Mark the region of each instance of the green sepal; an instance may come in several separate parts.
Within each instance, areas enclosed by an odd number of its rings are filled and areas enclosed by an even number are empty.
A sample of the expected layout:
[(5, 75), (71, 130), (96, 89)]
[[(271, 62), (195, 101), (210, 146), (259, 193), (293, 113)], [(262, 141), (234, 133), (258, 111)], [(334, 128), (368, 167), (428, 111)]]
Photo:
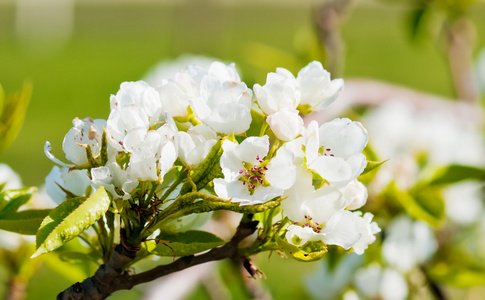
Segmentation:
[(451, 165), (446, 167), (445, 167), (438, 170), (433, 177), (426, 185), (443, 185), (450, 184), (465, 180), (474, 180), (485, 181), (485, 169), (470, 166), (460, 165)]
[(31, 188), (26, 188), (14, 190), (9, 190), (5, 191), (0, 194), (0, 213), (12, 212), (16, 212), (20, 207), (29, 201), (35, 191), (38, 189), (32, 186)]
[(43, 220), (52, 210), (50, 209), (45, 209), (41, 210), (26, 210), (18, 212), (12, 212), (12, 211), (0, 213), (0, 229), (26, 235), (35, 235)]
[(197, 190), (198, 191), (202, 189), (211, 181), (215, 178), (219, 176), (221, 172), (220, 161), (223, 152), (222, 145), (223, 140), (219, 139), (214, 145), (211, 150), (207, 156), (199, 165), (193, 172), (188, 179), (192, 181), (193, 185), (189, 182), (187, 182), (182, 186), (181, 191), (181, 196), (189, 192), (193, 192), (193, 186), (194, 184)]
[(151, 241), (145, 243), (146, 250), (150, 253), (159, 256), (183, 256), (192, 255), (198, 253), (217, 247), (226, 243), (224, 240), (211, 233), (203, 231), (193, 230), (174, 234), (172, 233), (162, 233), (157, 240), (157, 242)]
[(288, 255), (299, 261), (308, 262), (315, 261), (321, 259), (327, 252), (327, 248), (323, 242), (319, 241), (310, 242), (306, 243), (303, 247), (299, 247), (292, 244), (283, 239), (276, 235), (275, 239), (277, 244), (283, 252), (284, 252)]
[(364, 175), (377, 168), (389, 160), (385, 160), (383, 161), (378, 162), (374, 161), (367, 161), (367, 162), (366, 166), (364, 170), (361, 174), (360, 176)]
[(104, 166), (105, 166), (108, 161), (108, 150), (107, 152), (108, 147), (107, 136), (105, 128), (103, 128), (102, 142), (100, 151), (101, 161), (101, 165)]
[(54, 250), (76, 237), (87, 229), (106, 213), (110, 206), (110, 199), (104, 187), (100, 187), (93, 195), (88, 198), (82, 197), (68, 199), (61, 204), (56, 208), (44, 219), (38, 232), (36, 242), (37, 250), (32, 257), (35, 257)]
[(316, 109), (309, 104), (304, 104), (306, 105), (299, 104), (301, 105), (298, 105), (297, 109), (300, 113), (305, 114), (309, 114), (316, 110)]

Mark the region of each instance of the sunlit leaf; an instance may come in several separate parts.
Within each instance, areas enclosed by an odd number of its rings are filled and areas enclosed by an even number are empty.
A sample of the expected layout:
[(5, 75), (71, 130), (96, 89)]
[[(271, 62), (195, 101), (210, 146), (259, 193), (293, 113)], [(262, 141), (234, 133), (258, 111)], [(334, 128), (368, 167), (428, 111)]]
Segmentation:
[(104, 188), (100, 187), (93, 195), (88, 198), (81, 197), (68, 199), (52, 211), (43, 221), (37, 235), (37, 250), (32, 257), (34, 257), (54, 250), (71, 240), (87, 229), (99, 219), (108, 209), (110, 205), (110, 199)]
[(193, 231), (188, 231), (176, 234), (162, 234), (158, 243), (154, 242), (147, 242), (146, 245), (148, 252), (158, 256), (186, 256), (202, 252), (224, 244), (227, 242), (223, 240), (211, 233), (203, 231)]
[(27, 235), (35, 235), (41, 224), (43, 220), (51, 211), (50, 209), (44, 209), (42, 210), (28, 210), (17, 212), (12, 212), (12, 211), (0, 213), (0, 229)]
[(378, 162), (374, 161), (367, 161), (367, 164), (364, 170), (361, 174), (362, 175), (364, 175), (377, 168), (386, 162), (388, 161), (386, 160)]

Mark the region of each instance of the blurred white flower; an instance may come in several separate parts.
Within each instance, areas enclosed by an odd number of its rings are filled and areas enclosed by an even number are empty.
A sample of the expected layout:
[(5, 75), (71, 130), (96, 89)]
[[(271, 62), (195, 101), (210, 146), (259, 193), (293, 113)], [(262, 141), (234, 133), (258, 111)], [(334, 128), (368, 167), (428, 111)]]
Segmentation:
[(403, 300), (407, 298), (408, 294), (408, 289), (406, 281), (399, 272), (389, 268), (382, 268), (379, 264), (374, 263), (365, 268), (359, 269), (356, 273), (354, 280), (357, 291), (368, 299), (399, 300)]
[(456, 183), (445, 188), (443, 193), (446, 207), (445, 206), (447, 216), (451, 218), (455, 222), (462, 225), (468, 225), (479, 221), (483, 216), (484, 211), (483, 202), (483, 188), (484, 186), (482, 182), (474, 181), (466, 181), (457, 183)]
[(170, 80), (174, 79), (181, 70), (184, 70), (190, 66), (195, 65), (199, 66), (207, 70), (210, 66), (216, 59), (208, 57), (198, 55), (184, 54), (173, 60), (162, 61), (149, 70), (145, 76), (143, 76), (143, 80), (153, 87), (156, 88), (160, 86), (163, 80)]
[(7, 164), (1, 163), (0, 164), (0, 184), (6, 184), (4, 188), (4, 190), (13, 189), (18, 189), (22, 188), (22, 184), (21, 179), (17, 173), (10, 168)]
[(393, 219), (387, 229), (386, 236), (382, 246), (382, 253), (384, 258), (388, 263), (391, 266), (402, 272), (406, 272), (431, 258), (437, 249), (437, 242), (433, 234), (433, 230), (423, 221), (415, 221), (406, 215), (401, 215)]
[(357, 255), (350, 254), (348, 255), (344, 255), (335, 263), (329, 263), (329, 257), (323, 259), (318, 263), (316, 271), (308, 275), (306, 274), (304, 283), (307, 291), (311, 294), (312, 299), (326, 299), (330, 300), (339, 299), (339, 297), (345, 289), (349, 286), (358, 267), (362, 264), (363, 258)]

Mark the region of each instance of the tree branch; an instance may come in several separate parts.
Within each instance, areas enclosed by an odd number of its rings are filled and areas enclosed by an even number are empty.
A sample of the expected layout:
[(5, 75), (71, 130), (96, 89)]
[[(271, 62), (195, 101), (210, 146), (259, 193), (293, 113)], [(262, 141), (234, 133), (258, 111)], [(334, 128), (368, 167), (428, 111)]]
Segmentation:
[(131, 275), (127, 272), (123, 272), (123, 269), (135, 258), (136, 250), (129, 250), (121, 244), (117, 245), (109, 262), (105, 265), (101, 265), (94, 276), (86, 279), (81, 283), (78, 282), (59, 294), (57, 300), (67, 300), (94, 299), (92, 300), (104, 299), (117, 290), (130, 289), (134, 286), (154, 280), (158, 278), (205, 262), (221, 260), (227, 258), (235, 260), (239, 258), (238, 244), (245, 238), (252, 234), (256, 229), (258, 221), (244, 221), (242, 220), (231, 240), (223, 246), (212, 249), (206, 253), (195, 256), (194, 255), (183, 257), (169, 264), (156, 267), (148, 271), (138, 274)]

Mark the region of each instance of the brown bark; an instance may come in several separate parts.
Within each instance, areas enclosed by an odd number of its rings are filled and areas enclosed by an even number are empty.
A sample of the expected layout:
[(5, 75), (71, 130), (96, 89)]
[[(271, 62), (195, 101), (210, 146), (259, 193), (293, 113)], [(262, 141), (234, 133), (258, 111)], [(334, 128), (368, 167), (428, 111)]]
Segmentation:
[(239, 242), (254, 232), (258, 223), (257, 221), (249, 221), (240, 223), (234, 235), (230, 241), (221, 247), (215, 248), (203, 254), (186, 256), (166, 265), (161, 265), (150, 270), (139, 274), (130, 274), (123, 270), (135, 257), (136, 251), (131, 251), (121, 244), (117, 245), (109, 262), (105, 265), (101, 265), (94, 276), (86, 279), (81, 283), (78, 282), (59, 294), (57, 300), (67, 300), (94, 299), (92, 300), (104, 299), (117, 290), (130, 289), (136, 285), (148, 282), (169, 274), (200, 264), (211, 261), (221, 260), (227, 258), (235, 260), (239, 260)]

